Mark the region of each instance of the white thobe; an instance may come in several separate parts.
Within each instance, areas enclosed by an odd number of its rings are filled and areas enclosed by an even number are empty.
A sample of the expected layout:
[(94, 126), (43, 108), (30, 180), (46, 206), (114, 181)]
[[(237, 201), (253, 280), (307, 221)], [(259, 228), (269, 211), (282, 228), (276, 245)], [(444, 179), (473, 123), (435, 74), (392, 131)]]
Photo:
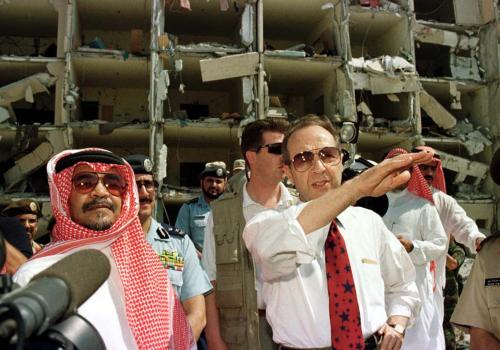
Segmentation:
[[(283, 211), (269, 210), (255, 216), (246, 226), (243, 235), (246, 245), (252, 255), (257, 266), (261, 269), (264, 282), (262, 296), (266, 305), (266, 317), (272, 327), (274, 342), (290, 347), (301, 348), (318, 348), (331, 346), (331, 339), (328, 291), (325, 264), (324, 247), (330, 224), (306, 235), (296, 218), (308, 203), (291, 206)], [(362, 208), (350, 207), (338, 216), (338, 227), (346, 245), (354, 280), (360, 313), (362, 332), (364, 337), (370, 336), (384, 324), (389, 316), (398, 315), (410, 317), (410, 323), (419, 310), (418, 292), (414, 283), (415, 270), (407, 254), (399, 243), (383, 224), (379, 216), (371, 211)]]
[[(476, 252), (476, 240), (479, 238), (485, 238), (486, 236), (480, 232), (477, 225), (474, 220), (467, 216), (466, 212), (457, 202), (454, 198), (447, 194), (432, 187), (432, 192), (435, 206), (438, 212), (441, 222), (448, 237), (453, 236), (456, 242), (460, 243), (468, 247), (472, 252)], [(446, 282), (446, 254), (436, 261), (437, 266), (436, 271), (436, 284), (440, 291), (444, 289)], [(436, 301), (438, 305), (443, 306), (439, 311), (441, 320), (444, 320), (444, 299), (442, 293), (435, 293)], [(449, 241), (447, 241), (447, 251), (448, 249)]]
[(407, 330), (402, 349), (431, 349), (436, 350), (445, 348), (444, 336), (439, 309), (443, 307), (436, 304), (439, 299), (434, 297), (434, 292), (443, 293), (435, 287), (435, 278), (430, 269), (430, 262), (438, 259), (446, 254), (447, 238), (436, 209), (431, 203), (405, 190), (401, 191), (388, 193), (389, 205), (387, 212), (383, 218), (384, 224), (396, 235), (402, 235), (413, 242), (414, 249), (408, 254), (416, 267), (416, 282), (422, 304), (420, 315), (415, 325)]
[[(117, 269), (116, 264), (112, 263), (113, 259), (109, 248), (105, 248), (100, 251), (108, 256), (111, 263), (111, 268), (110, 275), (104, 284), (100, 286), (94, 294), (78, 308), (78, 313), (90, 322), (96, 329), (101, 336), (107, 349), (114, 350), (129, 349), (127, 350), (137, 349), (137, 346), (128, 323), (125, 307), (125, 302), (122, 283)], [(35, 259), (27, 262), (21, 266), (14, 276), (14, 281), (22, 286), (28, 284), (32, 277), (56, 263), (56, 262), (68, 255), (60, 254)]]

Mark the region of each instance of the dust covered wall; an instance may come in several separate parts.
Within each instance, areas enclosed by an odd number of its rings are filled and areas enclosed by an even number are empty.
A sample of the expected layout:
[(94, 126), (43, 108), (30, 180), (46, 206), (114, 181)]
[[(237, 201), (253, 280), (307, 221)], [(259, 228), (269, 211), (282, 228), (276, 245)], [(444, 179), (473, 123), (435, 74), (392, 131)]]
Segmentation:
[(224, 161), (229, 169), (232, 165), (232, 161), (240, 157), (239, 149), (234, 147), (168, 147), (167, 170), (167, 183), (175, 186), (179, 186), (181, 182), (180, 175), (180, 163), (203, 163), (215, 161)]
[[(81, 34), (82, 38), (82, 45), (88, 46), (90, 42), (94, 40), (96, 37), (100, 38), (105, 45), (105, 49), (112, 49), (119, 50), (130, 51), (131, 33), (130, 31), (108, 31), (86, 30), (82, 30)], [(143, 28), (137, 28), (142, 29), (143, 33), (143, 38), (142, 43), (143, 51), (149, 49), (150, 38), (150, 34), (148, 25)]]
[(82, 119), (89, 120), (99, 119), (102, 115), (102, 106), (113, 106), (112, 113), (112, 121), (117, 122), (148, 121), (148, 90), (144, 89), (139, 89), (125, 88), (121, 89), (92, 87), (82, 87), (81, 92), (81, 100), (86, 101), (99, 102), (99, 115), (94, 116), (88, 115), (84, 115)]

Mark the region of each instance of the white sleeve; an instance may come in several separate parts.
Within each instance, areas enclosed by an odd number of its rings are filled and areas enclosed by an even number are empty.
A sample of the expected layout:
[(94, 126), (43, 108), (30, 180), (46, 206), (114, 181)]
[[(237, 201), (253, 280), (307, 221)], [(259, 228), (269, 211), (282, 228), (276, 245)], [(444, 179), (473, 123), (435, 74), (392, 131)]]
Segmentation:
[(316, 251), (316, 248), (309, 244), (307, 237), (296, 218), (307, 204), (305, 203), (299, 205), (293, 206), (281, 212), (274, 210), (268, 210), (257, 215), (248, 222), (243, 233), (243, 238), (247, 247), (251, 253), (255, 262), (261, 269), (264, 281), (270, 281), (290, 274), (296, 271), (298, 265), (311, 263), (315, 259), (320, 256), (321, 252)]
[(476, 252), (476, 240), (479, 238), (485, 238), (485, 235), (480, 232), (474, 220), (467, 216), (465, 211), (453, 197), (441, 192), (437, 194), (437, 201), (436, 205), (438, 209), (446, 233), (452, 235), (458, 243), (465, 244), (472, 252)]
[(204, 235), (204, 245), (201, 259), (201, 263), (210, 281), (216, 281), (216, 255), (215, 240), (213, 232), (213, 216), (211, 211), (207, 217), (207, 224), (205, 228)]
[(380, 256), (382, 277), (384, 281), (386, 307), (388, 316), (394, 316), (396, 315), (409, 317), (409, 324), (412, 324), (419, 314), (421, 303), (417, 287), (415, 283), (416, 275), (414, 266), (409, 256), (404, 248), (391, 232), (387, 229), (383, 222), (380, 222), (380, 227), (381, 235)]
[(429, 205), (424, 206), (418, 221), (418, 229), (420, 233), (421, 240), (412, 240), (414, 247), (412, 251), (409, 254), (413, 262), (417, 265), (422, 265), (434, 260), (436, 260), (446, 253), (447, 245), (447, 236), (441, 223), (441, 220), (435, 207), (429, 204)]

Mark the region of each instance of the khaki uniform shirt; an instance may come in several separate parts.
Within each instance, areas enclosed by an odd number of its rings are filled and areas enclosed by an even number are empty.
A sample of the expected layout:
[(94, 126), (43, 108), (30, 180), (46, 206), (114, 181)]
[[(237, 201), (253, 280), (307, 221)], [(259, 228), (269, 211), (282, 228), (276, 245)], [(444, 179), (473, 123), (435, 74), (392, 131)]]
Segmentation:
[(463, 330), (468, 331), (470, 327), (474, 327), (483, 329), (493, 334), (498, 339), (500, 339), (500, 237), (490, 239), (485, 245), (484, 245), (476, 257), (473, 267), (458, 303), (452, 316), (451, 322)]

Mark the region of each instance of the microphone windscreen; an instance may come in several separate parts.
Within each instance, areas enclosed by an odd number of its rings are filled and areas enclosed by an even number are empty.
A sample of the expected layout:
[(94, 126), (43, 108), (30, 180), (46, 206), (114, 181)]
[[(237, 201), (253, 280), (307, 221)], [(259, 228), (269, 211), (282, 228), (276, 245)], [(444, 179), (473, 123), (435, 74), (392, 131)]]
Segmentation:
[(58, 278), (64, 281), (70, 290), (70, 303), (63, 318), (74, 313), (76, 309), (92, 295), (106, 280), (110, 273), (110, 264), (108, 258), (100, 251), (93, 249), (88, 249), (79, 251), (65, 257), (47, 269), (34, 276), (32, 281), (42, 278), (49, 277), (53, 277)]

